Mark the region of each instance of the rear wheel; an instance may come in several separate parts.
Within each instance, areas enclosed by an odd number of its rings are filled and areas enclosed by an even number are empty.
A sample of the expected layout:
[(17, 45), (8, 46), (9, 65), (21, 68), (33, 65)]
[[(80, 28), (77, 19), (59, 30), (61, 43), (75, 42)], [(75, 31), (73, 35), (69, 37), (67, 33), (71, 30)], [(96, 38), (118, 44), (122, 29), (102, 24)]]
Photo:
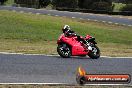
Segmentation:
[(71, 56), (71, 52), (70, 47), (66, 44), (60, 44), (59, 46), (58, 44), (57, 50), (58, 54), (62, 57), (65, 58), (69, 58)]
[(98, 59), (100, 56), (100, 52), (99, 48), (95, 45), (91, 47), (93, 48), (91, 49), (93, 50), (89, 51), (88, 56), (93, 59)]
[(81, 76), (79, 77), (77, 77), (76, 80), (79, 85), (83, 85), (86, 84), (86, 80), (87, 80), (85, 77)]

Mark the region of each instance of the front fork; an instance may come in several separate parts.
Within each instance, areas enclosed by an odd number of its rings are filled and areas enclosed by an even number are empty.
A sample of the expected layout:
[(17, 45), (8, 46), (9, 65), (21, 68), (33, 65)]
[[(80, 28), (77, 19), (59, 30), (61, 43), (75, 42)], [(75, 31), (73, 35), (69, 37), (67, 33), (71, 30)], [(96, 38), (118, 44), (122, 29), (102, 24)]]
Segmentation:
[(92, 51), (92, 48), (89, 44), (88, 49), (88, 50)]
[(92, 51), (92, 43), (85, 41), (86, 42), (85, 46), (88, 51)]

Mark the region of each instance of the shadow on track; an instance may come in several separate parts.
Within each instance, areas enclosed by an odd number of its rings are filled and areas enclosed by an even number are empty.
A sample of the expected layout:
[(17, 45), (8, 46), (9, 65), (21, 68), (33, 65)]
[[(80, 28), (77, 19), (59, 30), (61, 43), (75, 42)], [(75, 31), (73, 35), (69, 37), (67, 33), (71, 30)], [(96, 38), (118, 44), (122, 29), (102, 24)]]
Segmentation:
[[(53, 57), (63, 59), (86, 59), (95, 60), (99, 60), (97, 59), (93, 59), (87, 56), (73, 56), (69, 58), (63, 58), (60, 56), (51, 56)], [(101, 59), (100, 57), (99, 59)]]

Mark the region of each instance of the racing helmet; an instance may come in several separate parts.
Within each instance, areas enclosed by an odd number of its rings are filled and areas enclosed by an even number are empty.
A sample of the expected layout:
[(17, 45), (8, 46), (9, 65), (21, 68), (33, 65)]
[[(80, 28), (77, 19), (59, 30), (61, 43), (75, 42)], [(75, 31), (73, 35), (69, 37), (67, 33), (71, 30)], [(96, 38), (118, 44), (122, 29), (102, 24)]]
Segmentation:
[(64, 27), (62, 29), (63, 33), (64, 33), (69, 30), (70, 30), (70, 26), (68, 25), (64, 25)]

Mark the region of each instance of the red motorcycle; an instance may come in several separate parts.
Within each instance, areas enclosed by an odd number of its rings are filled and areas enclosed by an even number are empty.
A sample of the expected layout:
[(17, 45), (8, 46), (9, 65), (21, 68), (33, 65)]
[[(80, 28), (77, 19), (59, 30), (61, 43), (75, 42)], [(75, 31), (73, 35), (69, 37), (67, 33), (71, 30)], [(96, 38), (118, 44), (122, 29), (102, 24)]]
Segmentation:
[(69, 58), (71, 56), (84, 56), (88, 55), (90, 58), (94, 59), (98, 59), (100, 56), (100, 51), (98, 47), (96, 45), (97, 43), (95, 42), (95, 38), (89, 35), (87, 35), (84, 39), (82, 36), (78, 36), (77, 34), (73, 32), (74, 33), (68, 33), (68, 31), (65, 35), (65, 33), (61, 34), (61, 35), (57, 41), (58, 47), (57, 46), (57, 51), (60, 56), (64, 58)]

